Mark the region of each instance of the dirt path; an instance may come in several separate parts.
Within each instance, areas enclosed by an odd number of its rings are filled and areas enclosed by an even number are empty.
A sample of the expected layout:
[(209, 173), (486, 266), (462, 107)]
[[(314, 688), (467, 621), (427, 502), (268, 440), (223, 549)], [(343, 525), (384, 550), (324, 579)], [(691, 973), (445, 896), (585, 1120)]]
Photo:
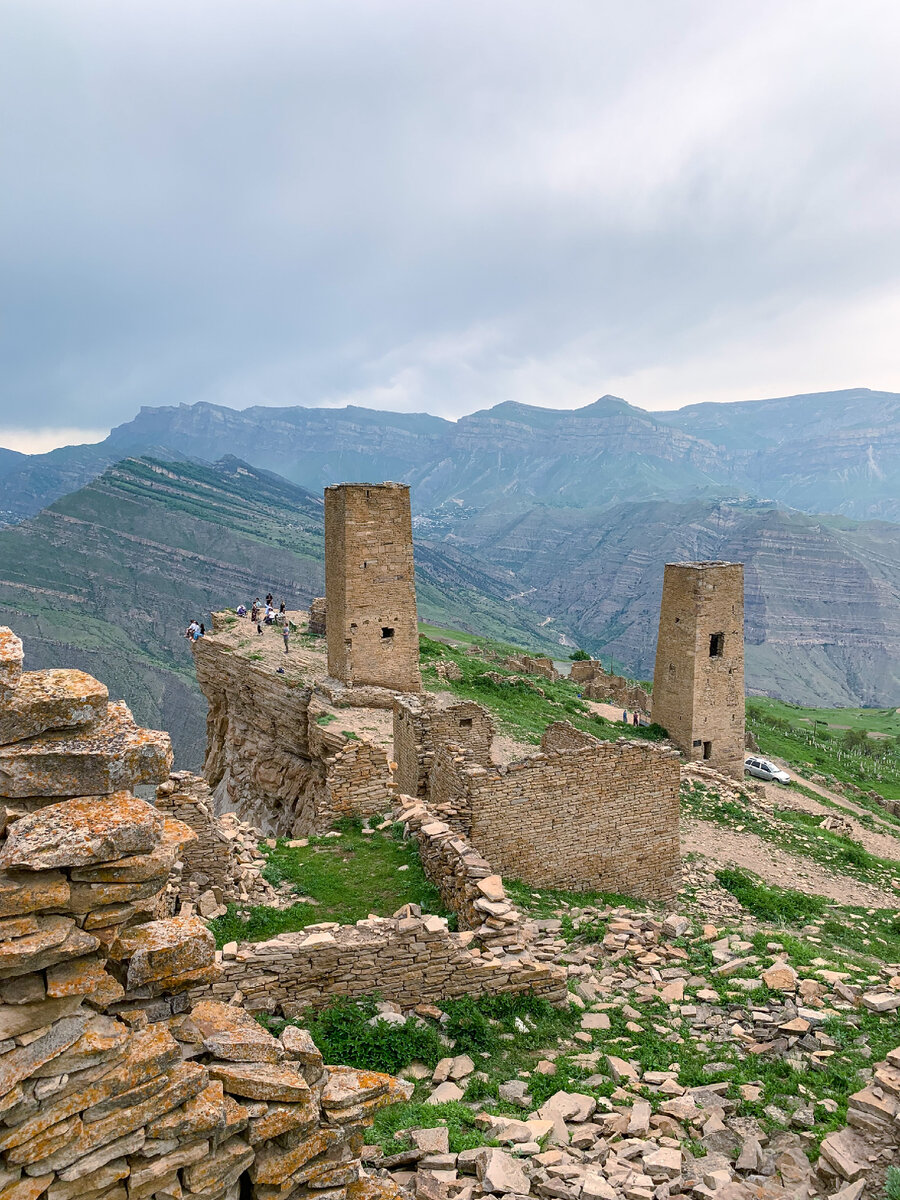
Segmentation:
[[(622, 723), (622, 714), (624, 710), (622, 706), (617, 706), (606, 703), (583, 699), (583, 703), (595, 713), (605, 718), (610, 721)], [(629, 717), (632, 715), (629, 709)]]
[(682, 854), (696, 853), (711, 861), (717, 867), (729, 865), (745, 869), (761, 877), (766, 883), (820, 895), (842, 904), (884, 908), (900, 908), (900, 897), (896, 894), (856, 880), (849, 876), (834, 874), (813, 860), (794, 855), (749, 832), (740, 833), (709, 822), (695, 819), (682, 819)]

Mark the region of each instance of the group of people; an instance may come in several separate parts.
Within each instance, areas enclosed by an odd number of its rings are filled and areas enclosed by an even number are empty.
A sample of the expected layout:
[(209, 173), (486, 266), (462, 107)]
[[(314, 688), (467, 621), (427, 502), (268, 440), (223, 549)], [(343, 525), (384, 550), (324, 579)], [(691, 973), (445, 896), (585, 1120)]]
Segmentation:
[(184, 637), (189, 640), (196, 642), (201, 637), (205, 636), (205, 625), (193, 619), (185, 631)]
[[(286, 604), (282, 599), (277, 613), (274, 604), (274, 596), (270, 593), (266, 595), (265, 606), (257, 596), (252, 605), (249, 614), (250, 619), (256, 626), (257, 634), (262, 637), (263, 631), (262, 625), (281, 624), (285, 655), (289, 652), (290, 624), (286, 615)], [(235, 610), (239, 617), (246, 617), (248, 613), (247, 607), (240, 603)]]

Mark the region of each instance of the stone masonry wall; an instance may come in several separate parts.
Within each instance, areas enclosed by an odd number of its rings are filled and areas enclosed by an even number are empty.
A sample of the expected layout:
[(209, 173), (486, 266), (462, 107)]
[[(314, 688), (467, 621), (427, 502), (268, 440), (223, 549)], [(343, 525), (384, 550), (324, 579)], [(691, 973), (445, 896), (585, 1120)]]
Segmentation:
[(506, 657), (505, 665), (509, 668), (531, 674), (537, 674), (542, 675), (550, 681), (555, 682), (559, 680), (560, 676), (551, 658), (542, 656), (515, 655)]
[(398, 695), (394, 702), (394, 737), (395, 781), (400, 792), (425, 798), (428, 791), (428, 780), (437, 746), (452, 743), (466, 747), (476, 762), (490, 766), (494, 724), (488, 710), (475, 702), (464, 700), (459, 701), (428, 695), (423, 697)]
[(421, 685), (409, 487), (395, 483), (345, 484), (325, 488), (325, 535), (328, 673), (349, 685), (371, 685), (403, 692), (422, 692)]
[(679, 815), (679, 758), (675, 752), (642, 742), (620, 740), (614, 743), (596, 741), (580, 748), (542, 753), (505, 767), (487, 769), (471, 762), (461, 748), (447, 747), (439, 751), (432, 774), (431, 804), (451, 824), (465, 834), (499, 873), (520, 878), (534, 886), (611, 891), (663, 901), (676, 895), (680, 879)]
[(326, 614), (327, 610), (325, 597), (317, 597), (312, 600), (309, 611), (308, 631), (312, 636), (319, 637), (326, 637)]
[(240, 819), (271, 835), (300, 837), (329, 828), (337, 817), (354, 814), (367, 817), (390, 806), (394, 787), (386, 752), (363, 739), (354, 739), (318, 721), (327, 710), (312, 686), (295, 686), (283, 677), (261, 668), (212, 637), (201, 638), (193, 647), (197, 678), (209, 704), (207, 757), (203, 771), (214, 793), (216, 812), (234, 811)]

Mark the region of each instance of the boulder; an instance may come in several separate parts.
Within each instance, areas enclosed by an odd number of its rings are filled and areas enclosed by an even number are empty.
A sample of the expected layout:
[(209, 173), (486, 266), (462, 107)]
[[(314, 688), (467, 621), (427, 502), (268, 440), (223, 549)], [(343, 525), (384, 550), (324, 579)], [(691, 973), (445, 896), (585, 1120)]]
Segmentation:
[[(163, 838), (163, 819), (153, 806), (124, 791), (110, 796), (84, 796), (50, 805), (22, 818), (12, 826), (0, 855), (0, 868), (7, 870), (25, 870), (40, 871), (63, 867), (76, 867), (152, 852)], [(0, 761), (0, 780), (3, 767)]]

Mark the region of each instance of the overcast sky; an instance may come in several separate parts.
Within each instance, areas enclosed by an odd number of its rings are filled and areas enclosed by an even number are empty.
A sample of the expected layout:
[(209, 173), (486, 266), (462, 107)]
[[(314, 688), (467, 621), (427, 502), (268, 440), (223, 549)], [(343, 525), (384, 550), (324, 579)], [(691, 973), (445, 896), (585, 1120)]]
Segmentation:
[(27, 449), (98, 437), (148, 403), (357, 405), (457, 415), (509, 399), (555, 407), (578, 407), (609, 391), (647, 409), (857, 386), (900, 390), (900, 6), (884, 0), (266, 0), (2, 0), (0, 24), (0, 443)]

